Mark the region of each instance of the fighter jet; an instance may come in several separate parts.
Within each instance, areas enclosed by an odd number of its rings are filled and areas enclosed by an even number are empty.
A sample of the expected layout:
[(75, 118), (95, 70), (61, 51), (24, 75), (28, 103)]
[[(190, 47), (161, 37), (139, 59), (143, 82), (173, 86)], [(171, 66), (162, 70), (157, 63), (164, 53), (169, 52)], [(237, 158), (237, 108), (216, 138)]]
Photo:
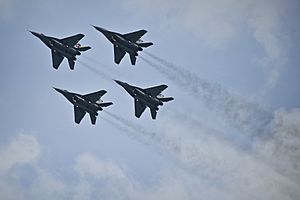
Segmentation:
[(106, 102), (104, 103), (101, 99), (101, 97), (108, 91), (102, 90), (84, 95), (79, 94), (70, 92), (69, 91), (56, 88), (53, 88), (57, 91), (63, 95), (74, 105), (74, 109), (75, 121), (78, 125), (87, 112), (89, 113), (91, 121), (91, 122), (94, 126), (96, 122), (96, 116), (98, 116), (98, 111), (102, 111), (104, 106), (105, 107), (109, 106), (113, 104), (112, 102)]
[(132, 66), (133, 65), (135, 65), (136, 61), (136, 56), (138, 56), (138, 51), (142, 51), (144, 47), (148, 47), (154, 44), (151, 42), (143, 43), (143, 42), (140, 38), (148, 31), (144, 30), (141, 30), (125, 34), (122, 34), (110, 31), (100, 27), (94, 26), (92, 26), (96, 29), (102, 33), (103, 33), (106, 38), (113, 44), (114, 48), (114, 60), (116, 64), (119, 64), (127, 52), (130, 56)]
[(167, 85), (161, 85), (143, 89), (135, 86), (130, 85), (127, 83), (121, 81), (115, 80), (115, 82), (122, 86), (134, 99), (135, 109), (135, 115), (137, 118), (141, 118), (140, 117), (147, 107), (149, 107), (151, 112), (152, 119), (156, 119), (157, 111), (159, 110), (158, 106), (162, 106), (163, 102), (167, 102), (172, 100), (175, 98), (171, 97), (165, 97), (160, 93), (168, 87)]
[(33, 35), (37, 37), (47, 46), (51, 49), (52, 56), (53, 68), (58, 69), (59, 66), (63, 60), (64, 56), (68, 59), (69, 65), (71, 70), (74, 70), (75, 61), (77, 55), (81, 55), (81, 52), (84, 51), (91, 49), (91, 47), (87, 46), (83, 47), (78, 43), (84, 36), (83, 34), (79, 34), (65, 38), (61, 39), (56, 38), (44, 35), (45, 34), (30, 31)]

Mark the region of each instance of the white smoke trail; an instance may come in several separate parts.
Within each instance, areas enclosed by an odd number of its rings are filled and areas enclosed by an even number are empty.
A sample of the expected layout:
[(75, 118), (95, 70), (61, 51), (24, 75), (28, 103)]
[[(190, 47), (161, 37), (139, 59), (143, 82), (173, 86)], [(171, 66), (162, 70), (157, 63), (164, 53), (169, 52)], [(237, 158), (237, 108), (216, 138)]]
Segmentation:
[(141, 59), (161, 73), (167, 78), (172, 81), (190, 95), (197, 100), (202, 100), (205, 105), (211, 110), (216, 111), (223, 116), (223, 118), (238, 126), (242, 131), (254, 137), (259, 136), (265, 136), (264, 134), (268, 128), (268, 125), (272, 119), (272, 115), (257, 104), (246, 101), (245, 99), (230, 92), (219, 85), (210, 83), (202, 79), (195, 74), (192, 73), (186, 69), (175, 65), (165, 60), (147, 52), (144, 52), (149, 56), (161, 64), (157, 64), (143, 57)]
[[(283, 193), (290, 193), (290, 199), (297, 199), (299, 195), (296, 182), (278, 172), (276, 168), (268, 163), (269, 158), (265, 160), (258, 158), (257, 149), (252, 151), (244, 150), (235, 147), (228, 141), (211, 134), (201, 127), (201, 126), (189, 123), (188, 119), (185, 123), (180, 119), (165, 118), (163, 125), (158, 132), (147, 129), (141, 126), (112, 113), (105, 111), (112, 119), (107, 121), (120, 130), (125, 132), (134, 139), (145, 143), (161, 155), (169, 159), (177, 165), (174, 165), (183, 170), (197, 180), (207, 181), (211, 183), (216, 182), (217, 185), (211, 184), (211, 187), (221, 187), (226, 191), (237, 199), (269, 199), (273, 197), (276, 199), (281, 199), (284, 197)], [(247, 196), (247, 198), (241, 198)]]
[(107, 68), (111, 68), (111, 67), (98, 60), (95, 59), (95, 58), (88, 56), (84, 54), (82, 55), (81, 56), (87, 59), (95, 64), (101, 65)]
[(208, 177), (196, 166), (192, 163), (185, 160), (185, 154), (182, 153), (182, 148), (180, 142), (173, 138), (164, 137), (166, 135), (159, 132), (154, 132), (147, 129), (139, 125), (107, 111), (103, 111), (106, 113), (112, 118), (110, 119), (102, 117), (102, 119), (120, 131), (121, 131), (131, 138), (145, 145), (150, 147), (158, 155), (163, 157), (174, 164), (176, 170), (180, 170), (181, 177), (189, 177), (188, 182), (193, 184), (194, 187), (197, 187), (205, 182), (210, 185), (211, 188), (216, 187), (216, 186), (211, 185), (209, 179), (213, 177)]
[(78, 62), (89, 70), (102, 78), (107, 81), (110, 82), (113, 80), (115, 79), (106, 73), (94, 67), (93, 67), (90, 65), (82, 61), (78, 60), (77, 62)]
[[(225, 141), (219, 137), (211, 135), (208, 129), (203, 128), (200, 124), (194, 123), (190, 123), (187, 125), (185, 121), (182, 132), (187, 139), (180, 139), (181, 137), (169, 135), (163, 131), (158, 132), (151, 130), (147, 129), (142, 126), (132, 122), (122, 117), (105, 110), (103, 112), (107, 113), (113, 120), (111, 120), (104, 118), (103, 119), (113, 126), (121, 131), (123, 131), (130, 137), (150, 147), (154, 150), (160, 155), (166, 155), (166, 157), (171, 157), (173, 162), (175, 162), (178, 167), (190, 173), (196, 173), (196, 175), (200, 177), (204, 175), (196, 169), (200, 164), (198, 163), (201, 159), (202, 154), (195, 154), (196, 149), (198, 145), (194, 146), (197, 142), (196, 141), (204, 139), (207, 140), (207, 134), (211, 139), (213, 138), (218, 141)], [(196, 137), (196, 134), (188, 132), (185, 128), (186, 125), (190, 127), (190, 128), (199, 130)], [(187, 147), (186, 144), (190, 139), (191, 137), (193, 141), (193, 146)], [(196, 162), (190, 162), (189, 160), (192, 153), (192, 157), (198, 161)], [(168, 123), (172, 127), (172, 123)], [(182, 130), (181, 126), (178, 130)], [(181, 124), (180, 122), (175, 124)], [(179, 119), (178, 121), (183, 122)], [(172, 128), (169, 130), (173, 130)]]
[(172, 160), (177, 163), (178, 167), (185, 169), (189, 172), (189, 166), (185, 166), (181, 163), (179, 163), (180, 159), (178, 159), (177, 155), (180, 154), (178, 146), (178, 144), (171, 139), (171, 140), (160, 133), (147, 129), (142, 126), (132, 122), (124, 118), (105, 110), (103, 112), (107, 113), (114, 120), (118, 122), (114, 122), (106, 119), (106, 121), (120, 130), (125, 132), (128, 136), (148, 146), (153, 147), (151, 148), (160, 155), (166, 155), (166, 157), (170, 157), (174, 159)]
[[(107, 113), (108, 115), (114, 119), (119, 122), (123, 125), (123, 128), (120, 129), (128, 132), (126, 133), (131, 133), (129, 136), (133, 137), (138, 140), (145, 144), (149, 144), (149, 142), (156, 142), (160, 143), (161, 141), (161, 139), (157, 133), (150, 131), (139, 125), (131, 122), (128, 120), (124, 119), (124, 118), (105, 110), (103, 112)], [(111, 125), (116, 125), (117, 129), (121, 127), (115, 123)], [(138, 134), (132, 134), (133, 132), (136, 133), (140, 133)], [(109, 123), (114, 123), (110, 121)]]
[[(149, 145), (149, 141), (142, 135), (144, 134), (136, 134), (138, 128), (136, 127), (133, 128), (133, 124), (128, 123), (124, 122), (127, 120), (123, 119), (124, 121), (122, 122), (113, 116), (113, 114), (110, 116), (116, 120), (111, 120), (107, 118), (103, 117), (100, 119), (102, 119), (123, 133), (124, 133), (131, 138), (145, 145)], [(109, 115), (111, 114), (107, 112), (108, 116)], [(121, 117), (120, 119), (122, 119)]]
[(92, 57), (84, 55), (81, 55), (82, 57), (95, 64), (98, 66), (105, 67), (100, 69), (102, 69), (106, 68), (104, 69), (110, 72), (108, 73), (112, 73), (119, 76), (123, 76), (122, 75), (118, 70), (117, 72), (117, 67), (116, 67), (112, 65), (105, 64), (105, 63)]

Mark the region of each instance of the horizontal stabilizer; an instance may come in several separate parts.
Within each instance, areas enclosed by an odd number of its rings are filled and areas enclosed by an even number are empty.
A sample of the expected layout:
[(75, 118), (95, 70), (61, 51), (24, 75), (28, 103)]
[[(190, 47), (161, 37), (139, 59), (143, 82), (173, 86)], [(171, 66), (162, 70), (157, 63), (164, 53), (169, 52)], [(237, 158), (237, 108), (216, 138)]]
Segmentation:
[(160, 98), (161, 101), (166, 102), (173, 100), (175, 99), (172, 97), (166, 97), (164, 98)]
[(148, 47), (153, 45), (153, 43), (151, 42), (147, 42), (149, 43), (138, 43), (139, 46), (144, 47)]
[(109, 106), (113, 104), (112, 102), (107, 102), (103, 103), (100, 103), (99, 106), (104, 107), (105, 107)]
[(86, 51), (92, 48), (89, 46), (83, 46), (85, 47), (81, 47), (77, 48), (77, 50), (82, 51)]

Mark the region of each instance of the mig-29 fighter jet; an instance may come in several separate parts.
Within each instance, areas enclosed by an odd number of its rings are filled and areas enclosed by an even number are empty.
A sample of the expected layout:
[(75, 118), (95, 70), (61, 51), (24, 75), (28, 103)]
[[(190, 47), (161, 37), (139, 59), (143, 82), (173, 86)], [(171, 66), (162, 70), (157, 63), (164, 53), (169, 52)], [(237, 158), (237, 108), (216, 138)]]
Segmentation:
[(141, 30), (125, 34), (122, 34), (110, 31), (100, 27), (94, 26), (92, 26), (96, 29), (102, 33), (103, 33), (106, 38), (113, 44), (114, 48), (114, 60), (116, 64), (119, 64), (127, 52), (130, 56), (131, 64), (135, 66), (136, 60), (136, 56), (138, 56), (138, 51), (142, 51), (144, 47), (148, 47), (154, 44), (151, 42), (143, 43), (143, 42), (140, 38), (148, 31), (144, 30)]
[(69, 64), (71, 70), (74, 70), (75, 61), (77, 55), (81, 55), (81, 51), (85, 51), (91, 49), (91, 47), (87, 46), (83, 47), (78, 43), (84, 36), (83, 34), (79, 34), (65, 38), (61, 39), (56, 38), (44, 35), (44, 34), (34, 32), (30, 31), (33, 35), (39, 38), (45, 45), (51, 49), (53, 66), (57, 70), (63, 59), (65, 56), (68, 60)]
[(168, 87), (167, 85), (161, 85), (143, 89), (135, 86), (130, 85), (127, 83), (121, 81), (115, 80), (115, 82), (122, 86), (134, 99), (135, 109), (135, 115), (137, 118), (141, 118), (140, 117), (147, 107), (149, 107), (151, 112), (152, 119), (156, 119), (157, 111), (159, 110), (158, 106), (162, 106), (163, 102), (167, 102), (172, 100), (175, 98), (171, 97), (165, 97), (160, 93)]
[(105, 107), (109, 106), (113, 104), (112, 102), (102, 102), (101, 97), (108, 91), (102, 90), (84, 95), (73, 93), (66, 90), (59, 89), (57, 88), (53, 88), (57, 91), (63, 95), (74, 105), (74, 109), (75, 121), (78, 125), (87, 112), (89, 113), (91, 121), (91, 122), (94, 126), (96, 122), (96, 116), (98, 116), (98, 111), (102, 111), (104, 106)]

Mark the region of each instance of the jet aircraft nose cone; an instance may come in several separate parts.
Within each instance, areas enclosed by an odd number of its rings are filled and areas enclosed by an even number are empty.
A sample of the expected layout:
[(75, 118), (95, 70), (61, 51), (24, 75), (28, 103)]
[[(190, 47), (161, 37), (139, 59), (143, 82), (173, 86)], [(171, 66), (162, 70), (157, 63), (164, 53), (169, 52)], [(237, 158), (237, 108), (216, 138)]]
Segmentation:
[(114, 80), (116, 83), (122, 86), (123, 86), (124, 83), (123, 82), (118, 80)]
[(63, 90), (58, 88), (53, 87), (53, 90), (54, 88), (57, 92), (62, 93), (63, 93)]
[(107, 31), (106, 29), (96, 26), (92, 25), (95, 29), (103, 33)]
[(40, 34), (32, 31), (28, 31), (31, 32), (34, 36), (39, 37), (40, 37)]

